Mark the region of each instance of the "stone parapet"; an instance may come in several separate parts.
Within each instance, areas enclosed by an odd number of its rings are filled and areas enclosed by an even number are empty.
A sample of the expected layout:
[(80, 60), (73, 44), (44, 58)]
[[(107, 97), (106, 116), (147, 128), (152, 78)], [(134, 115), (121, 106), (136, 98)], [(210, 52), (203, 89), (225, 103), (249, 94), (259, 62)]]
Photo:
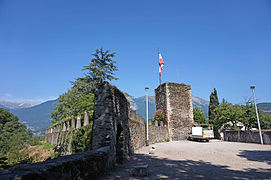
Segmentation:
[[(260, 144), (261, 143), (260, 140), (259, 131), (252, 131), (234, 130), (227, 130), (223, 132), (224, 134), (224, 139), (225, 141), (238, 142), (252, 143), (256, 143)], [(266, 144), (271, 144), (271, 130), (262, 130), (263, 143)]]
[(76, 128), (75, 124), (76, 125), (75, 121), (76, 121), (74, 117), (73, 117), (71, 121), (71, 125), (72, 129), (75, 129)]
[[(133, 119), (133, 117), (138, 117), (139, 115), (138, 116), (134, 110), (134, 115), (132, 116), (130, 116), (130, 128), (131, 144), (133, 151), (135, 151), (144, 146), (146, 146), (146, 124), (140, 120), (143, 117)], [(169, 140), (168, 130), (167, 127), (164, 127), (163, 122), (160, 122), (160, 125), (159, 125), (157, 120), (156, 120), (154, 125), (152, 125), (152, 122), (150, 118), (149, 121), (149, 144), (152, 144), (160, 142), (164, 142)]]
[[(45, 140), (55, 146), (56, 149), (58, 149), (61, 155), (68, 155), (72, 153), (71, 150), (71, 143), (73, 134), (81, 127), (81, 115), (77, 116), (77, 120), (74, 118), (61, 122), (58, 124), (47, 129), (45, 133)], [(85, 126), (89, 124), (89, 113), (85, 113), (84, 117), (84, 121), (83, 126)]]
[(17, 165), (4, 171), (0, 171), (0, 179), (46, 179), (50, 180), (59, 179), (95, 179), (104, 174), (106, 170), (112, 168), (108, 166), (109, 152), (109, 147), (103, 147), (98, 149), (90, 151), (79, 153), (73, 155), (63, 156), (52, 160), (48, 160), (44, 162), (38, 163)]
[(84, 121), (83, 126), (85, 126), (89, 124), (90, 123), (89, 120), (89, 115), (87, 111), (85, 111), (84, 114)]
[(77, 129), (81, 128), (81, 115), (77, 115), (76, 128)]

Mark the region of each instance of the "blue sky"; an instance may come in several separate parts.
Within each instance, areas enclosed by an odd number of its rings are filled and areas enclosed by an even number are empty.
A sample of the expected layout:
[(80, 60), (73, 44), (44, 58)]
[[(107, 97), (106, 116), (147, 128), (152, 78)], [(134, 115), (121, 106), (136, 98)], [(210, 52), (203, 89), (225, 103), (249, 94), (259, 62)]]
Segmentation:
[(242, 103), (245, 97), (251, 97), (250, 85), (256, 85), (256, 95), (259, 102), (271, 102), (271, 69), (271, 1), (265, 0), (256, 0), (194, 1), (162, 1), (158, 0), (152, 1), (107, 1), (103, 0), (95, 1), (87, 1), (23, 0), (0, 0), (0, 100), (40, 102), (57, 97), (71, 87), (70, 81), (78, 77), (83, 76), (82, 67), (90, 62), (91, 54), (98, 48), (102, 47), (117, 53), (116, 59), (119, 70), (116, 74), (119, 80), (111, 82), (121, 89), (136, 97), (144, 95), (144, 86), (150, 87), (150, 94), (154, 96), (154, 89), (159, 85), (158, 74), (158, 58), (157, 49), (160, 48), (165, 64), (162, 76), (162, 82), (182, 82), (191, 85), (193, 95), (209, 100), (209, 96), (213, 88), (216, 88), (220, 99), (224, 98), (233, 103)]

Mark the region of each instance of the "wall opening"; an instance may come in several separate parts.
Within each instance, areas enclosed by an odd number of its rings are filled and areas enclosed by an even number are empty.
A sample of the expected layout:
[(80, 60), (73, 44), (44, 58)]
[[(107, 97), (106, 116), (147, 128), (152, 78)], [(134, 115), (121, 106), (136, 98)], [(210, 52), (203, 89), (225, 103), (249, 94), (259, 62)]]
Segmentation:
[(122, 124), (118, 124), (117, 129), (116, 144), (116, 162), (118, 163), (122, 163), (124, 158), (124, 142), (123, 129), (121, 125)]

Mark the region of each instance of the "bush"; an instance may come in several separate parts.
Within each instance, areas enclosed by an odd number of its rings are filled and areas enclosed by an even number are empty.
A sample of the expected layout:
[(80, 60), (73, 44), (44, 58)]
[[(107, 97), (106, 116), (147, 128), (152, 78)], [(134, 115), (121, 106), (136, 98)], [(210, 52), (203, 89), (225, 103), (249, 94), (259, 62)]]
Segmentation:
[(91, 142), (92, 140), (92, 127), (93, 123), (91, 120), (90, 124), (89, 124), (78, 129), (76, 133), (72, 136), (72, 140), (71, 144), (72, 148), (72, 153), (85, 152), (83, 151), (91, 150), (92, 148)]
[(157, 120), (160, 125), (160, 123), (162, 120), (164, 123), (165, 117), (163, 110), (159, 109), (155, 111), (154, 116), (154, 120)]

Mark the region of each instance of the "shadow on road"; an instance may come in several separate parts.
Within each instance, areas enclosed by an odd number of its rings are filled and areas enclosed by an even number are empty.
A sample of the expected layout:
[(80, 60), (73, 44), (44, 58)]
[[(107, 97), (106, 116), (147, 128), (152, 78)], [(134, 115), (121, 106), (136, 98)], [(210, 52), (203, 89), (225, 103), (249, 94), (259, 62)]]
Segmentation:
[[(202, 161), (182, 160), (171, 160), (164, 158), (158, 158), (158, 157), (141, 154), (137, 154), (132, 157), (130, 161), (124, 164), (117, 167), (108, 174), (100, 179), (116, 179), (117, 176), (121, 179), (267, 179), (271, 178), (271, 169), (247, 169), (243, 171), (237, 170), (231, 170), (226, 166), (222, 166), (214, 165), (210, 163)], [(131, 176), (131, 171), (135, 165), (141, 165), (144, 164), (149, 164), (149, 176), (144, 178), (135, 178)]]
[(270, 166), (271, 164), (271, 151), (259, 151), (247, 150), (243, 150), (245, 151), (241, 151), (238, 155), (239, 157), (246, 158), (248, 160), (252, 161), (265, 162), (269, 164)]

